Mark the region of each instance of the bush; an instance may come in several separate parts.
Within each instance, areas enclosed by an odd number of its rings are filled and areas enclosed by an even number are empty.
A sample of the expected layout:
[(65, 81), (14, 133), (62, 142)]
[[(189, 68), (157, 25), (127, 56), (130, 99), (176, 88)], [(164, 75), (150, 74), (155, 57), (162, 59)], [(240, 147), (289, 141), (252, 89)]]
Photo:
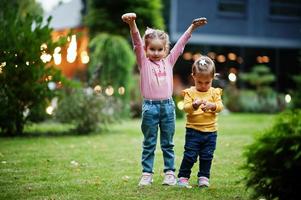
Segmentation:
[[(37, 7), (35, 1), (2, 0), (0, 3), (0, 81), (0, 135), (11, 136), (22, 135), (24, 126), (29, 120), (36, 121), (46, 116), (35, 116), (38, 112), (55, 94), (47, 86), (50, 76), (53, 82), (61, 81), (61, 74), (59, 70), (46, 64), (40, 59), (41, 54), (52, 52), (54, 48), (57, 44), (52, 42), (51, 34), (52, 30), (49, 26), (50, 20), (44, 25), (42, 17), (38, 15), (33, 15), (33, 8), (35, 11)], [(42, 44), (48, 48), (42, 47), (43, 51), (40, 50)]]
[(266, 92), (265, 96), (258, 96), (258, 94), (253, 90), (238, 89), (233, 87), (228, 87), (225, 89), (224, 96), (224, 104), (230, 111), (235, 112), (244, 112), (267, 113), (275, 113), (281, 111), (283, 111), (285, 107), (284, 96), (283, 94), (280, 94), (272, 90), (266, 91)]
[(121, 111), (122, 105), (121, 101), (111, 96), (111, 97), (106, 96), (99, 94), (93, 93), (93, 88), (87, 88), (85, 89), (73, 89), (65, 92), (61, 97), (59, 101), (58, 106), (55, 112), (55, 118), (59, 121), (63, 123), (70, 123), (76, 126), (75, 131), (81, 134), (85, 134), (96, 131), (99, 127), (100, 124), (103, 127), (105, 127), (107, 123), (110, 123), (118, 119), (119, 119), (119, 114)]
[(301, 175), (301, 110), (297, 110), (293, 111), (287, 111), (279, 115), (276, 122), (272, 128), (264, 132), (253, 144), (249, 145), (244, 155), (245, 155), (247, 159), (243, 168), (247, 170), (246, 183), (246, 187), (254, 189), (253, 194), (255, 198), (263, 196), (267, 199), (292, 200), (301, 195), (300, 194), (301, 182), (300, 183)]

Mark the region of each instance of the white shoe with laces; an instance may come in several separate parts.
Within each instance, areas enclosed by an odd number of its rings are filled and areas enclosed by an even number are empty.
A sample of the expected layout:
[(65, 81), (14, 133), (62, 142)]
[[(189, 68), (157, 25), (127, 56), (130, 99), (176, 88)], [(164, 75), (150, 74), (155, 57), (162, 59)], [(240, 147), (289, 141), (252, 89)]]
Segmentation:
[(209, 181), (210, 180), (206, 177), (202, 176), (198, 178), (198, 186), (201, 187), (209, 187), (210, 186)]
[(143, 172), (139, 183), (138, 186), (144, 186), (151, 185), (153, 181), (153, 174), (151, 173), (144, 172), (144, 174)]
[(164, 179), (162, 184), (164, 185), (168, 185), (171, 186), (176, 185), (177, 181), (176, 177), (173, 171), (167, 171), (166, 173), (165, 171)]

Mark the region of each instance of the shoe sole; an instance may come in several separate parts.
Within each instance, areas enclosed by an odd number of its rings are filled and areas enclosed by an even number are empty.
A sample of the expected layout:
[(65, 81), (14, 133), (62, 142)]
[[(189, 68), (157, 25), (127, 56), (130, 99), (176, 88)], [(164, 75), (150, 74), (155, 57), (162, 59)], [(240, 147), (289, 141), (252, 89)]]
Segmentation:
[(138, 186), (140, 187), (147, 186), (151, 186), (153, 182), (153, 180), (148, 184), (140, 184), (139, 182)]
[(172, 184), (164, 183), (162, 183), (162, 185), (169, 186), (175, 186), (176, 184), (177, 183)]

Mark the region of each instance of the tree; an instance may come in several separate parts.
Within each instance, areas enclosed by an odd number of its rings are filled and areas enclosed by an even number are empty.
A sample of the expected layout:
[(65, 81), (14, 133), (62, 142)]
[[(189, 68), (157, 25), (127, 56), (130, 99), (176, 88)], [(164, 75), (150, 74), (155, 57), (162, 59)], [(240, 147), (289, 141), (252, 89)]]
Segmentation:
[(242, 80), (243, 80), (249, 83), (250, 85), (255, 86), (257, 94), (259, 98), (259, 99), (263, 99), (271, 90), (270, 84), (275, 81), (275, 75), (271, 73), (270, 68), (269, 68), (265, 65), (255, 65), (252, 69), (252, 71), (248, 73), (243, 73), (240, 75)]
[(47, 86), (49, 80), (56, 81), (60, 80), (61, 76), (60, 72), (56, 69), (43, 63), (40, 57), (43, 51), (45, 55), (53, 50), (55, 44), (51, 40), (51, 30), (49, 27), (50, 18), (45, 26), (43, 20), (39, 13), (39, 7), (34, 0), (26, 0), (22, 1), (14, 0), (2, 0), (0, 4), (1, 9), (0, 12), (0, 111), (0, 134), (9, 136), (21, 135), (25, 124), (35, 112), (31, 112), (32, 110), (43, 108), (55, 94), (49, 90)]
[(88, 0), (88, 12), (84, 20), (85, 23), (89, 28), (91, 35), (94, 35), (101, 32), (105, 32), (113, 34), (128, 36), (129, 32), (128, 27), (123, 23), (121, 19), (121, 15), (127, 12), (135, 12), (139, 16), (137, 19), (137, 26), (143, 31), (147, 26), (161, 29), (165, 28), (163, 19), (162, 14), (162, 4), (161, 0), (151, 0), (153, 1), (145, 0), (114, 0), (116, 1), (108, 0)]
[[(99, 84), (103, 86), (111, 86), (116, 89), (120, 89), (119, 93), (115, 91), (115, 96), (119, 97), (125, 101), (123, 102), (129, 102), (129, 89), (131, 86), (131, 82), (130, 76), (133, 71), (133, 67), (135, 63), (135, 58), (129, 45), (127, 41), (123, 37), (116, 35), (111, 36), (105, 33), (101, 33), (92, 39), (90, 43), (90, 48), (94, 50), (91, 54), (91, 61), (89, 69), (89, 73), (91, 77), (89, 79), (93, 85)], [(125, 110), (125, 114), (127, 114), (130, 108), (128, 103), (123, 106)], [(124, 88), (128, 90), (126, 91), (123, 92)], [(121, 93), (122, 95), (118, 94)]]

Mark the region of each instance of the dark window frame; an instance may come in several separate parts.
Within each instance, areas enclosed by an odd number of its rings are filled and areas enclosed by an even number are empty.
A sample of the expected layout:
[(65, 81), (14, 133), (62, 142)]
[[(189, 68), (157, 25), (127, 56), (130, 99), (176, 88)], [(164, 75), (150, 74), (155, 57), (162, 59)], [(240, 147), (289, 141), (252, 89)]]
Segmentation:
[[(301, 1), (299, 0), (291, 0), (291, 2), (285, 1), (274, 0), (270, 0), (269, 3), (269, 9), (268, 14), (270, 19), (274, 21), (301, 21)], [(296, 15), (286, 15), (285, 12), (288, 13), (293, 13), (290, 11), (295, 11)], [(277, 14), (277, 11), (281, 11), (279, 12)]]
[(238, 18), (242, 19), (247, 17), (248, 0), (221, 0), (217, 1), (217, 12), (219, 16), (224, 17), (234, 18)]

